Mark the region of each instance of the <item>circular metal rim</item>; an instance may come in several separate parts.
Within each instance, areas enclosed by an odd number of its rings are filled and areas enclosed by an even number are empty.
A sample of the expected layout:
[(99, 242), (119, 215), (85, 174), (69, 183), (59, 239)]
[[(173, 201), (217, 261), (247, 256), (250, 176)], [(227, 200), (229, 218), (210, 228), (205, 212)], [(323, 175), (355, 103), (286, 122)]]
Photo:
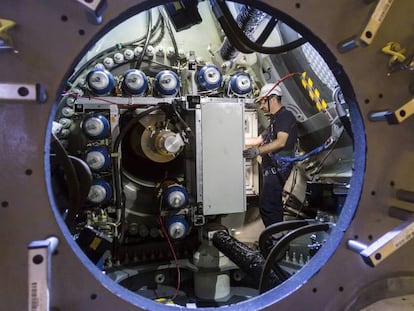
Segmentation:
[[(363, 121), (354, 93), (351, 82), (333, 54), (322, 41), (303, 25), (286, 14), (257, 0), (256, 8), (261, 9), (268, 13), (280, 16), (282, 20), (299, 33), (309, 39), (309, 41), (324, 58), (341, 87), (345, 98), (349, 104), (351, 119), (351, 124), (354, 134), (354, 173), (351, 179), (349, 192), (342, 211), (335, 228), (332, 231), (330, 238), (310, 262), (300, 271), (281, 285), (261, 295), (235, 305), (225, 306), (229, 310), (243, 310), (262, 309), (273, 305), (298, 289), (317, 273), (335, 252), (341, 241), (345, 232), (349, 226), (356, 211), (362, 190), (366, 159), (366, 139)], [(51, 173), (48, 160), (50, 137), (45, 137), (45, 170), (48, 195), (58, 224), (69, 245), (83, 264), (103, 286), (118, 296), (141, 308), (150, 309), (155, 306), (161, 310), (171, 310), (171, 306), (165, 306), (135, 294), (107, 278), (98, 268), (94, 266), (70, 237), (70, 233), (60, 215), (53, 197), (50, 178)], [(133, 15), (141, 13), (148, 9), (172, 1), (161, 1), (155, 2), (145, 1), (141, 4), (126, 11), (118, 17), (118, 24)], [(51, 125), (56, 108), (53, 106), (50, 112), (47, 134), (51, 132)], [(98, 33), (87, 46), (90, 46), (100, 38)], [(241, 3), (252, 5), (246, 1), (234, 1)], [(113, 23), (107, 23), (111, 27), (115, 27)], [(66, 76), (61, 81), (67, 81)], [(104, 35), (103, 30), (100, 35)]]

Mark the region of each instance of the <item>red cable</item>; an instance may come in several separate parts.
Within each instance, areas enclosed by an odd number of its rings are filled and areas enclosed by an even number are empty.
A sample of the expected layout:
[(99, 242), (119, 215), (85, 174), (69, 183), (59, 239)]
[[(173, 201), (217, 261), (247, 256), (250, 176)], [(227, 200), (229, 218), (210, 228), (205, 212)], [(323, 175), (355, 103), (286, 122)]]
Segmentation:
[(263, 96), (261, 97), (267, 97), (278, 85), (286, 79), (296, 75), (300, 75), (300, 73), (296, 73), (296, 72), (294, 73), (290, 73), (281, 78), (277, 81), (275, 83), (271, 89)]
[(180, 287), (181, 280), (181, 276), (179, 263), (174, 250), (173, 246), (166, 230), (163, 223), (161, 215), (159, 213), (158, 218), (159, 222), (163, 233), (166, 238), (168, 243), (175, 262), (177, 270), (177, 284), (176, 291), (174, 295), (171, 299), (172, 300), (174, 300), (178, 295)]

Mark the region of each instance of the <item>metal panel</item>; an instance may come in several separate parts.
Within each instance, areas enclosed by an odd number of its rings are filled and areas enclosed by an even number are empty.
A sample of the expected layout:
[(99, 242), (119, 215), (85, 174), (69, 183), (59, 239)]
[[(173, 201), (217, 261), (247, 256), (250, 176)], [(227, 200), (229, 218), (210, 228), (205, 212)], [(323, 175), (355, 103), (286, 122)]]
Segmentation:
[[(246, 195), (259, 195), (259, 165), (257, 159), (250, 159), (245, 161), (246, 170), (245, 177), (245, 181)], [(254, 138), (258, 136), (258, 120), (256, 111), (248, 111), (248, 110), (244, 112), (245, 114), (245, 138)]]
[(205, 215), (236, 213), (245, 211), (245, 188), (244, 184), (245, 170), (242, 154), (244, 143), (243, 139), (244, 135), (244, 108), (242, 103), (237, 101), (229, 102), (212, 102), (206, 101), (201, 103), (202, 145), (203, 199), (203, 211)]

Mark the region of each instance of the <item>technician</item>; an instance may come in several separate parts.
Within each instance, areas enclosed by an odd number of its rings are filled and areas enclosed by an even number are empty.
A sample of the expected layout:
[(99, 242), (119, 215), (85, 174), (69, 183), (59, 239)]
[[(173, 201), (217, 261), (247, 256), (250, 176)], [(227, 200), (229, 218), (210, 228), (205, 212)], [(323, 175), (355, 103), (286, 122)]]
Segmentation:
[(283, 221), (283, 209), (282, 194), (285, 183), (289, 176), (293, 165), (277, 158), (286, 156), (290, 157), (294, 155), (296, 140), (297, 142), (297, 127), (296, 120), (292, 112), (286, 109), (281, 103), (282, 93), (280, 86), (270, 83), (263, 85), (256, 101), (260, 103), (260, 109), (269, 117), (270, 121), (269, 126), (258, 137), (246, 140), (246, 144), (250, 148), (243, 150), (243, 157), (247, 159), (252, 159), (260, 155), (263, 158), (261, 164), (262, 168), (263, 182), (260, 194), (259, 208), (261, 217), (264, 224), (267, 227), (274, 223)]

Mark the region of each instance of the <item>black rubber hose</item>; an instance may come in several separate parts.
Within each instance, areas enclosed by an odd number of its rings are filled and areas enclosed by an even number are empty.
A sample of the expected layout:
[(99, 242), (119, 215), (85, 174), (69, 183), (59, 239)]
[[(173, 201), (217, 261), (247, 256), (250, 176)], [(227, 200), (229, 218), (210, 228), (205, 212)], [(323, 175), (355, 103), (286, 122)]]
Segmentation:
[(235, 58), (239, 52), (230, 42), (226, 36), (220, 48), (220, 55), (223, 60), (230, 60)]
[[(331, 223), (317, 223), (315, 224), (310, 224), (306, 226), (303, 226), (292, 231), (287, 234), (273, 247), (268, 256), (265, 263), (261, 274), (259, 286), (259, 292), (260, 294), (270, 289), (273, 285), (270, 284), (272, 280), (268, 281), (268, 276), (272, 269), (281, 270), (281, 269), (277, 262), (283, 254), (280, 252), (287, 247), (291, 241), (297, 238), (306, 234), (323, 231), (328, 231), (333, 224)], [(284, 281), (288, 278), (286, 277), (280, 281)], [(283, 278), (283, 274), (277, 276)]]
[(256, 29), (258, 25), (266, 15), (265, 13), (259, 10), (249, 6), (245, 5), (244, 5), (237, 17), (236, 21), (240, 29), (244, 30), (248, 36), (252, 35), (253, 33)]
[[(239, 28), (245, 33), (247, 37), (251, 39), (252, 36), (258, 25), (264, 17), (265, 15), (264, 13), (258, 10), (251, 7), (244, 5), (241, 10), (237, 16), (236, 21)], [(220, 53), (223, 59), (227, 60), (235, 58), (239, 52), (230, 42), (226, 37), (220, 49)]]
[(279, 20), (273, 17), (272, 17), (268, 22), (260, 35), (256, 41), (257, 44), (263, 45), (272, 32), (276, 26)]
[[(254, 284), (258, 287), (260, 280), (259, 278), (263, 269), (265, 263), (265, 259), (259, 252), (248, 247), (248, 246), (231, 236), (225, 231), (217, 231), (212, 238), (212, 242), (215, 247), (226, 256), (243, 271), (250, 277)], [(268, 279), (271, 284), (276, 285), (281, 283), (276, 274), (269, 270)]]
[(290, 231), (304, 226), (309, 225), (309, 221), (305, 220), (293, 220), (289, 221), (276, 223), (272, 225), (269, 226), (263, 230), (259, 237), (259, 249), (264, 256), (265, 257), (267, 257), (269, 252), (269, 239), (271, 239), (272, 235), (279, 233), (283, 231)]
[[(222, 28), (227, 37), (224, 41), (221, 50), (222, 50), (221, 55), (224, 59), (229, 59), (235, 55), (234, 47), (240, 52), (248, 54), (253, 52), (253, 50), (248, 48), (243, 45), (235, 38), (234, 33), (229, 22), (224, 16), (224, 14), (217, 2), (218, 1), (212, 0), (211, 2), (213, 13), (214, 13)], [(236, 27), (241, 32), (243, 37), (246, 35), (239, 28), (238, 24), (234, 20), (232, 16), (230, 17), (233, 21), (233, 27)]]
[(238, 26), (231, 14), (224, 0), (212, 0), (213, 11), (217, 18), (231, 44), (242, 53), (249, 53), (258, 52), (264, 54), (278, 54), (287, 52), (300, 46), (308, 41), (304, 38), (300, 38), (291, 42), (285, 44), (281, 46), (273, 47), (266, 47), (256, 43), (247, 38), (245, 34)]

